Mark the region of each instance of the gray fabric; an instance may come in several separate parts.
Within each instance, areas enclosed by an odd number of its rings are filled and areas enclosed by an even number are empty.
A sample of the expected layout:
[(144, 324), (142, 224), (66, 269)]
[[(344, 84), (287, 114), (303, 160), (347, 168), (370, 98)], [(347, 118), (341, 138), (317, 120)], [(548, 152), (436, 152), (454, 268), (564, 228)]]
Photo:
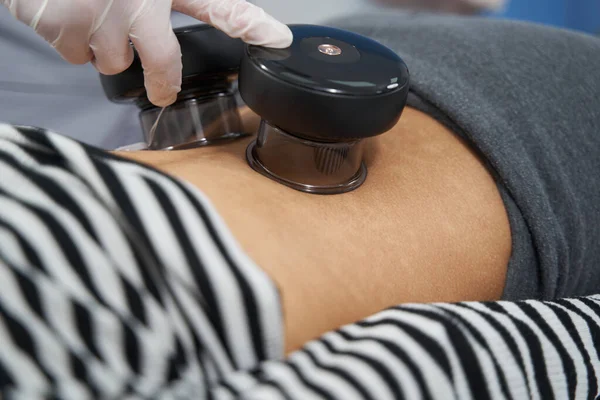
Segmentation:
[(597, 37), (541, 26), (515, 22), (421, 14), (377, 14), (335, 21), (334, 25), (372, 37), (391, 47), (405, 59), (411, 72), (411, 104), (437, 117), (469, 141), (488, 163), (496, 177), (509, 214), (513, 238), (513, 251), (504, 295), (505, 299), (546, 298), (591, 294), (597, 292), (600, 285), (600, 41)]

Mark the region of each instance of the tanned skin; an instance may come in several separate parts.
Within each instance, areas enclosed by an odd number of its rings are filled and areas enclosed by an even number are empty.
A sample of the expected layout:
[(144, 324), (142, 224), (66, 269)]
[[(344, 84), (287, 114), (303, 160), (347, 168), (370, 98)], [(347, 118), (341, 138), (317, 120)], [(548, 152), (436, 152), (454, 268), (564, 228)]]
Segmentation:
[[(194, 184), (209, 197), (245, 251), (275, 281), (282, 295), (286, 335), (286, 351), (290, 352), (326, 332), (359, 320), (388, 307), (407, 302), (441, 302), (498, 300), (502, 295), (511, 248), (511, 235), (507, 215), (495, 182), (487, 168), (465, 142), (430, 116), (407, 107), (401, 119), (389, 132), (368, 141), (366, 156), (369, 177), (360, 188), (347, 194), (329, 196), (305, 194), (286, 187), (256, 173), (246, 164), (245, 151), (250, 138), (225, 145), (170, 152), (156, 151), (124, 152), (118, 154), (149, 165)], [(259, 118), (246, 109), (243, 114), (244, 123), (255, 131)]]

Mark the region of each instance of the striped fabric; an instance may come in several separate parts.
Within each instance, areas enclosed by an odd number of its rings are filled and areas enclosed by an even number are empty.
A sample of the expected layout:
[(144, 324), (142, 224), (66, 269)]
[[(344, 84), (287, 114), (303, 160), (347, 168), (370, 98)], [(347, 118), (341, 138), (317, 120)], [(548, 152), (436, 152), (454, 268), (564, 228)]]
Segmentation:
[(408, 304), (385, 310), (367, 319), (326, 334), (284, 358), (283, 329), (279, 292), (267, 275), (245, 255), (207, 199), (196, 188), (154, 170), (83, 145), (65, 137), (35, 129), (0, 125), (0, 386), (4, 399), (58, 398), (63, 399), (342, 399), (597, 399), (600, 389), (600, 296), (553, 301), (434, 304)]

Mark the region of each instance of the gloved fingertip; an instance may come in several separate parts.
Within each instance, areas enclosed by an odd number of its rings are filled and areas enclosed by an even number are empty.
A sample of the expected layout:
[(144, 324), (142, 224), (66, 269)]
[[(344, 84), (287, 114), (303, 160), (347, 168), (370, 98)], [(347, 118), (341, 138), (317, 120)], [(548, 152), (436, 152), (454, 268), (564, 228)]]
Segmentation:
[(254, 26), (246, 35), (242, 35), (242, 39), (248, 44), (280, 49), (289, 47), (292, 43), (293, 39), (293, 34), (289, 27), (271, 18), (264, 20)]
[(177, 96), (175, 93), (174, 95), (168, 96), (167, 97), (161, 96), (160, 98), (156, 99), (150, 98), (150, 100), (155, 106), (160, 107), (166, 107), (172, 105), (176, 100)]
[(281, 49), (289, 47), (293, 41), (293, 36), (292, 32), (288, 26), (280, 22), (276, 22), (273, 26), (273, 33), (269, 35), (269, 41), (263, 45), (266, 47), (277, 48)]
[(173, 87), (167, 92), (163, 91), (158, 95), (149, 94), (149, 99), (151, 103), (158, 107), (166, 107), (172, 105), (176, 101), (178, 94), (182, 89), (179, 87)]
[(72, 64), (77, 65), (83, 65), (88, 63), (93, 60), (94, 56), (91, 50), (81, 51), (71, 51), (71, 48), (66, 51), (59, 47), (55, 48), (55, 49), (64, 60)]
[(104, 58), (99, 60), (95, 55), (90, 62), (98, 72), (104, 75), (115, 75), (120, 73), (128, 69), (132, 64), (134, 60), (133, 52), (130, 54), (126, 54), (120, 57), (116, 56), (110, 59), (106, 59)]

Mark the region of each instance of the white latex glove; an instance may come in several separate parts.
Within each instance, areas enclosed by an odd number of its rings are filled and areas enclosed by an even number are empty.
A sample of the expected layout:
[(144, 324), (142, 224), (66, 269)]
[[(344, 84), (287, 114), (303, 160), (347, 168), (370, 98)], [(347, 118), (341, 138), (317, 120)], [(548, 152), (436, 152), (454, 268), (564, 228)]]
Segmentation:
[(98, 71), (107, 75), (120, 73), (129, 67), (133, 60), (133, 51), (128, 43), (130, 38), (138, 52), (144, 69), (145, 84), (149, 99), (158, 107), (173, 104), (180, 89), (182, 68), (180, 48), (171, 26), (170, 16), (173, 9), (214, 26), (232, 37), (239, 38), (250, 44), (261, 45), (276, 48), (285, 48), (291, 44), (292, 34), (288, 27), (265, 13), (262, 9), (243, 0), (0, 0), (10, 11), (13, 16), (31, 27), (48, 42), (68, 61), (75, 64), (84, 64), (91, 61)]

